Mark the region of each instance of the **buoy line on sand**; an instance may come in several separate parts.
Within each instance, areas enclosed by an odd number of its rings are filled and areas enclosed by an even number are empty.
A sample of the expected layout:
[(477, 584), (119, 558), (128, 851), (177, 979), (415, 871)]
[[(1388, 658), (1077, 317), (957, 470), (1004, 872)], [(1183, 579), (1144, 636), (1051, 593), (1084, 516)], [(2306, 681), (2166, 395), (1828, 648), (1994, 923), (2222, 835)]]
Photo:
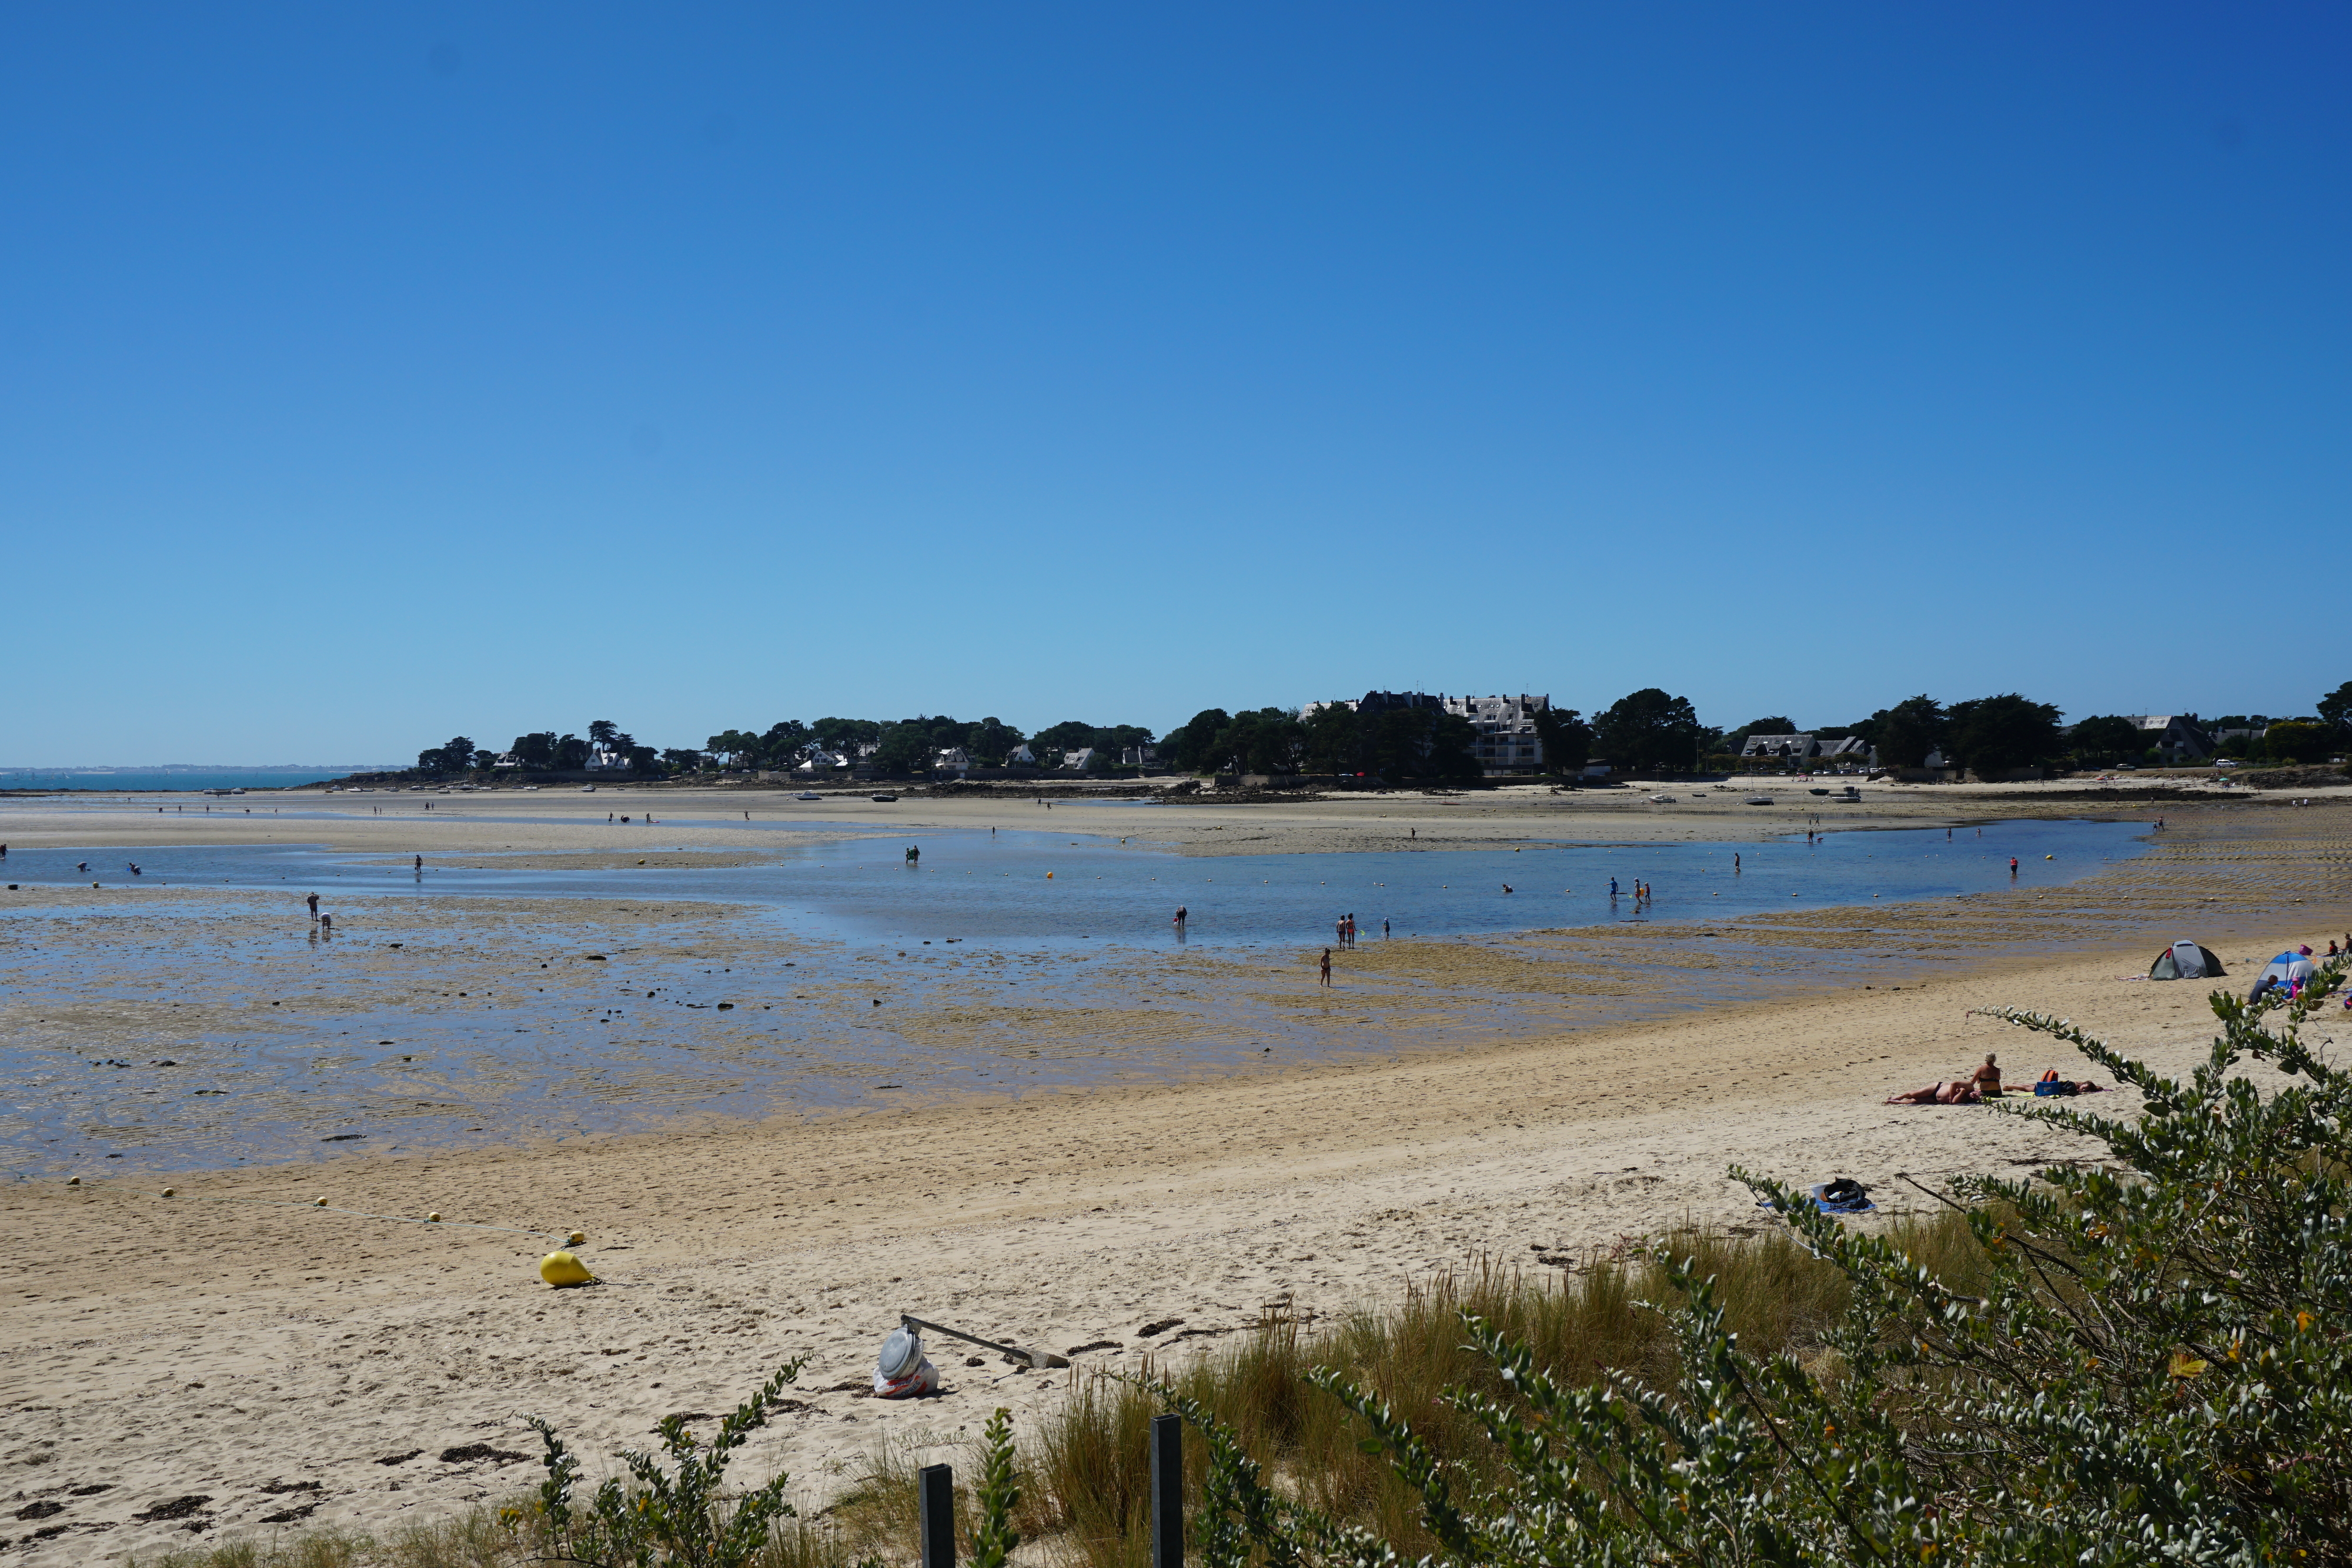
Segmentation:
[[(166, 1186), (156, 1196), (173, 1201), (278, 1207), (451, 1229), (474, 1229), (531, 1237), (561, 1237), (562, 1246), (541, 1260), (539, 1271), (545, 1283), (561, 1288), (603, 1282), (567, 1248), (581, 1246), (587, 1240), (583, 1231), (562, 1231), (552, 1228), (514, 1228), (479, 1222), (445, 1221), (438, 1210), (423, 1217), (385, 1214), (332, 1207), (323, 1195), (307, 1202), (245, 1197), (180, 1195), (175, 1187)], [(149, 1190), (125, 1183), (110, 1184), (86, 1183), (76, 1176), (63, 1184), (69, 1188), (135, 1197), (146, 1196)]]

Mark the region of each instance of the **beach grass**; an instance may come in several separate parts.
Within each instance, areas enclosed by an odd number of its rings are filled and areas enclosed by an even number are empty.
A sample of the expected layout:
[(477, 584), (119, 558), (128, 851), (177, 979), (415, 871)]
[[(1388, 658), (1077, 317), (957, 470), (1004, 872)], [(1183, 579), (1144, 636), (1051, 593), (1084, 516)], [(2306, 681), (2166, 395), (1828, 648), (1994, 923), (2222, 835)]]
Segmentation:
[[(1120, 1374), (1106, 1370), (1078, 1374), (1060, 1406), (1020, 1434), (1023, 1500), (1013, 1522), (1031, 1547), (1022, 1554), (1098, 1568), (1149, 1568), (1149, 1423), (1165, 1408), (1150, 1384), (1162, 1378), (1224, 1421), (1291, 1496), (1420, 1552), (1437, 1549), (1423, 1532), (1420, 1499), (1376, 1456), (1363, 1452), (1356, 1419), (1308, 1377), (1319, 1365), (1376, 1391), (1439, 1454), (1481, 1482), (1502, 1479), (1496, 1448), (1445, 1396), (1454, 1387), (1504, 1396), (1492, 1365), (1468, 1345), (1461, 1317), (1472, 1313), (1527, 1345), (1562, 1382), (1588, 1383), (1612, 1368), (1670, 1385), (1675, 1347), (1662, 1307), (1680, 1301), (1648, 1243), (1559, 1264), (1485, 1259), (1412, 1284), (1400, 1301), (1311, 1323), (1279, 1311), (1216, 1348)], [(1749, 1236), (1685, 1229), (1655, 1242), (1714, 1277), (1742, 1346), (1762, 1354), (1789, 1350), (1801, 1356), (1846, 1308), (1847, 1280), (1780, 1230)], [(455, 1520), (405, 1528), (381, 1539), (330, 1527), (134, 1560), (152, 1568), (515, 1568), (551, 1561), (530, 1536), (499, 1523), (498, 1510), (478, 1509)], [(758, 1560), (760, 1568), (835, 1568), (919, 1559), (916, 1466), (908, 1453), (885, 1446), (823, 1511), (783, 1521)], [(1963, 1218), (1950, 1212), (1899, 1222), (1891, 1239), (1958, 1290), (1983, 1277), (1982, 1257)], [(1186, 1443), (1187, 1497), (1197, 1500), (1207, 1470), (1203, 1444)], [(959, 1533), (971, 1531), (969, 1487), (957, 1488)]]

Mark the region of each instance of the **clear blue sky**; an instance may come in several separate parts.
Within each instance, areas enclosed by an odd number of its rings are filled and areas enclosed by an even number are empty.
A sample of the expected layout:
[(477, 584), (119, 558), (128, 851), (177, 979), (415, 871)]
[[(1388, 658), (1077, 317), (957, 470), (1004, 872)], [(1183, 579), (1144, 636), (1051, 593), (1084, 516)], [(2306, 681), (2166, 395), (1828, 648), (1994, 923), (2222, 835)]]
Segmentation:
[(1844, 721), (1921, 690), (1949, 700), (2018, 688), (2068, 711), (2300, 711), (2352, 674), (2344, 593), (2352, 287), (2352, 9), (2331, 5), (10, 5), (0, 21), (0, 519), (8, 656), (0, 764), (403, 757), (459, 731), (488, 743), (608, 716), (656, 745), (823, 713), (1178, 724), (1195, 711), (1395, 688), (1538, 690), (1588, 711), (1650, 684), (1691, 696), (1708, 723)]

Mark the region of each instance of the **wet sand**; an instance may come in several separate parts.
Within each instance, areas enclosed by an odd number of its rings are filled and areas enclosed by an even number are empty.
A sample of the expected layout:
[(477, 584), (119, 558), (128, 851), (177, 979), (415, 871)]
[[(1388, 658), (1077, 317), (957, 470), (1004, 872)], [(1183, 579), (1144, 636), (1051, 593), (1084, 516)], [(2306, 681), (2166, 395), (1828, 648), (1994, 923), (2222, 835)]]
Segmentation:
[[(1260, 997), (1338, 1035), (1367, 1030), (1401, 1043), (1349, 1063), (1214, 1071), (1196, 1081), (1027, 1092), (485, 1149), (380, 1155), (173, 1177), (173, 1200), (150, 1172), (70, 1189), (53, 1178), (10, 1186), (0, 1255), (21, 1283), (5, 1307), (8, 1490), (66, 1504), (23, 1561), (76, 1563), (228, 1537), (315, 1500), (315, 1519), (379, 1527), (507, 1494), (531, 1479), (520, 1461), (438, 1458), (467, 1444), (528, 1453), (521, 1413), (547, 1414), (592, 1457), (639, 1439), (662, 1413), (723, 1411), (776, 1360), (813, 1350), (805, 1406), (760, 1438), (743, 1465), (788, 1464), (813, 1498), (836, 1489), (882, 1441), (931, 1453), (968, 1438), (996, 1405), (1039, 1409), (1069, 1380), (947, 1357), (949, 1394), (904, 1406), (851, 1393), (899, 1310), (1059, 1349), (1102, 1340), (1121, 1347), (1080, 1357), (1127, 1365), (1154, 1344), (1139, 1328), (1173, 1315), (1194, 1345), (1243, 1327), (1277, 1298), (1314, 1315), (1390, 1295), (1410, 1276), (1484, 1254), (1528, 1261), (1691, 1220), (1742, 1228), (1758, 1218), (1723, 1168), (1734, 1160), (1790, 1178), (1861, 1177), (1893, 1215), (1921, 1200), (1894, 1173), (1928, 1182), (2078, 1153), (2070, 1139), (1986, 1109), (1891, 1109), (1882, 1100), (1999, 1051), (2013, 1079), (2074, 1065), (1969, 1009), (2007, 1002), (2061, 1011), (2172, 1067), (2195, 1058), (2212, 1031), (2200, 987), (2140, 980), (2160, 939), (2196, 935), (2238, 969), (2293, 939), (2320, 946), (2352, 922), (2352, 818), (2336, 804), (2166, 806), (2172, 825), (2154, 853), (2067, 886), (1899, 907), (1757, 916), (1694, 934), (1624, 927), (1394, 946), (1343, 956), (1339, 989), (1321, 994), (1302, 963), (1255, 977)], [(1660, 1019), (1568, 1029), (1604, 965), (1696, 976), (1759, 949), (1836, 960), (1811, 982)], [(548, 1238), (577, 1225), (604, 1288), (551, 1292), (531, 1273)], [(1047, 1004), (997, 1027), (1009, 1051), (1107, 1033)], [(1518, 1020), (1515, 1030), (1413, 1050), (1473, 994)], [(465, 931), (452, 929), (413, 989), (468, 990)], [(630, 910), (639, 940), (680, 940), (693, 914)], [(160, 1500), (206, 1497), (189, 1522), (132, 1520)], [(339, 1211), (520, 1227), (532, 1235), (433, 1227)], [(1499, 839), (1529, 828), (1498, 813), (1477, 821)], [(958, 1036), (975, 1026), (941, 1005), (934, 1027)], [(1211, 829), (1261, 831), (1244, 810)], [(86, 820), (55, 842), (94, 842)], [(264, 1490), (315, 1479), (319, 1493)]]

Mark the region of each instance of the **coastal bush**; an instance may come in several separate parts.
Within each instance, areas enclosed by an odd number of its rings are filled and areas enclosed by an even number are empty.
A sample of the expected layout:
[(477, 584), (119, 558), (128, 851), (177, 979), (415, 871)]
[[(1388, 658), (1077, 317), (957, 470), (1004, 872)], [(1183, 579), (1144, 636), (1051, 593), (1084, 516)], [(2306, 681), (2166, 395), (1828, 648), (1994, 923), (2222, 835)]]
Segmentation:
[[(1734, 1169), (1844, 1282), (1843, 1308), (1804, 1355), (1739, 1332), (1736, 1289), (1708, 1260), (1668, 1247), (1653, 1259), (1668, 1286), (1649, 1303), (1672, 1336), (1663, 1372), (1622, 1351), (1600, 1378), (1556, 1355), (1531, 1324), (1459, 1302), (1455, 1318), (1472, 1368), (1433, 1401), (1334, 1364), (1307, 1376), (1360, 1422), (1364, 1448), (1412, 1499), (1416, 1530), (1296, 1471), (1280, 1447), (1177, 1377), (1152, 1391), (1207, 1437), (1201, 1507), (1190, 1524), (1208, 1568), (1387, 1565), (1421, 1556), (1463, 1563), (2336, 1563), (2352, 1562), (2352, 1152), (2346, 1147), (2352, 1081), (2300, 1040), (2301, 1024), (2342, 985), (2341, 960), (2304, 998), (2254, 1006), (2214, 993), (2222, 1034), (2190, 1078), (2169, 1080), (2057, 1019), (2010, 1009), (2009, 1021), (2063, 1040), (2142, 1092), (2142, 1114), (2127, 1121), (2048, 1102), (2017, 1112), (2104, 1145), (2105, 1158), (2048, 1166), (2034, 1180), (1965, 1179), (1948, 1199), (1975, 1244), (1957, 1271), (1891, 1238), (1847, 1228), (1772, 1181)], [(2265, 1098), (2234, 1068), (2269, 1061), (2294, 1082)]]
[[(1507, 1386), (1466, 1340), (1465, 1316), (1502, 1326), (1559, 1375), (1591, 1381), (1611, 1366), (1665, 1376), (1675, 1364), (1670, 1319), (1641, 1302), (1682, 1301), (1671, 1272), (1644, 1249), (1631, 1246), (1577, 1260), (1545, 1253), (1533, 1272), (1494, 1260), (1412, 1286), (1396, 1307), (1353, 1313), (1318, 1329), (1274, 1314), (1251, 1333), (1164, 1375), (1148, 1365), (1138, 1378), (1102, 1373), (1079, 1379), (1064, 1406), (1043, 1418), (1028, 1441), (1032, 1483), (1023, 1513), (1030, 1535), (1059, 1538), (1093, 1568), (1141, 1568), (1148, 1561), (1148, 1427), (1167, 1386), (1215, 1420), (1241, 1448), (1265, 1458), (1288, 1495), (1379, 1535), (1410, 1558), (1442, 1552), (1412, 1489), (1361, 1445), (1366, 1432), (1316, 1384), (1319, 1367), (1376, 1390), (1437, 1451), (1485, 1485), (1503, 1485), (1509, 1473), (1504, 1456), (1447, 1396), (1457, 1386), (1500, 1396)], [(1785, 1233), (1740, 1238), (1694, 1230), (1672, 1234), (1664, 1249), (1714, 1277), (1730, 1322), (1750, 1347), (1809, 1354), (1848, 1309), (1846, 1276)], [(1980, 1248), (1961, 1216), (1952, 1212), (1895, 1227), (1900, 1244), (1956, 1279), (1981, 1277)], [(1198, 1506), (1210, 1480), (1207, 1454), (1195, 1444), (1186, 1452), (1187, 1494)]]

